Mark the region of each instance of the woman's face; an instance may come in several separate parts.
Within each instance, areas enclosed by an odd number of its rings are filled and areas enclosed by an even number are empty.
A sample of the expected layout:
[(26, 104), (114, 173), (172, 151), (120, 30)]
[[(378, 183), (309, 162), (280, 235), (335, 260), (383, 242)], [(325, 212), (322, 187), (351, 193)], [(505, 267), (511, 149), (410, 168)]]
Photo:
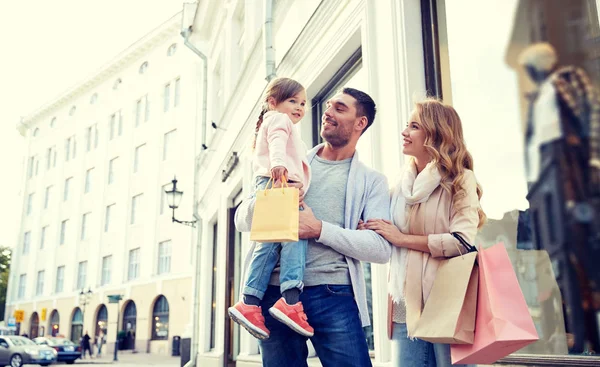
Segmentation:
[(426, 136), (416, 111), (413, 111), (407, 124), (406, 127), (402, 133), (403, 139), (403, 154), (412, 156), (418, 159), (425, 159), (428, 155), (424, 147), (425, 140)]

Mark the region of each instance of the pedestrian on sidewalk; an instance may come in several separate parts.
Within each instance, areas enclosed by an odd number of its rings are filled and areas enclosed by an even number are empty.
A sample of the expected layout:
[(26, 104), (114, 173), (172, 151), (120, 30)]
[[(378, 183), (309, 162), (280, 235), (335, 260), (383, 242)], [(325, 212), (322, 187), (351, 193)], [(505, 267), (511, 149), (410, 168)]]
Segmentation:
[(88, 333), (88, 331), (86, 331), (84, 336), (82, 338), (82, 343), (81, 341), (82, 347), (82, 359), (85, 359), (86, 350), (87, 351), (91, 359), (93, 356), (91, 348), (90, 339), (91, 339)]

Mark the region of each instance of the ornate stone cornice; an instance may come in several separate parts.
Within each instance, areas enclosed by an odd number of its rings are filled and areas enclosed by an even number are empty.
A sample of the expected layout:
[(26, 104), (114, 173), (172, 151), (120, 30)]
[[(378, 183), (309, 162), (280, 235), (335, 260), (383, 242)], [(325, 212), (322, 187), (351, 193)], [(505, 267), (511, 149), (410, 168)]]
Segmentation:
[(43, 105), (23, 119), (22, 123), (29, 128), (37, 120), (44, 117), (49, 117), (51, 113), (77, 98), (88, 92), (110, 78), (115, 77), (133, 62), (146, 53), (151, 49), (171, 37), (179, 33), (181, 24), (181, 12), (179, 12), (123, 51), (97, 71), (92, 74), (84, 81), (68, 89), (57, 98), (47, 104)]

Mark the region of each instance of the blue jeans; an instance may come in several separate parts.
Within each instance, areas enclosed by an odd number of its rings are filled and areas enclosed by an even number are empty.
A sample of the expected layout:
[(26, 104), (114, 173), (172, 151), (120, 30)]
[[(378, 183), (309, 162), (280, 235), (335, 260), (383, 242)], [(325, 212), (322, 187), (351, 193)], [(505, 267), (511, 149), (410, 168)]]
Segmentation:
[[(300, 240), (296, 242), (280, 243), (257, 243), (252, 255), (252, 258), (247, 271), (246, 280), (242, 293), (245, 295), (250, 295), (262, 299), (269, 283), (271, 275), (279, 260), (280, 263), (280, 293), (293, 288), (298, 288), (301, 292), (304, 286), (303, 280), (308, 242), (307, 240)], [(264, 189), (269, 179), (266, 177), (257, 177), (255, 191)]]
[(451, 365), (450, 344), (444, 344), (432, 343), (418, 339), (410, 340), (407, 335), (407, 328), (405, 323), (393, 323), (392, 346), (392, 367), (400, 366), (405, 367), (461, 367), (459, 366), (468, 367), (474, 365)]
[[(315, 331), (311, 340), (323, 367), (336, 367), (340, 366), (357, 367), (372, 366), (365, 335), (362, 328), (358, 308), (353, 296), (352, 285), (320, 285), (305, 287), (304, 291), (300, 296), (308, 321)], [(307, 367), (308, 348), (306, 344), (307, 338), (297, 333), (284, 324), (274, 319), (268, 311), (280, 297), (277, 287), (269, 286), (261, 303), (266, 326), (270, 331), (270, 338), (265, 340), (259, 340), (263, 365), (265, 367)]]

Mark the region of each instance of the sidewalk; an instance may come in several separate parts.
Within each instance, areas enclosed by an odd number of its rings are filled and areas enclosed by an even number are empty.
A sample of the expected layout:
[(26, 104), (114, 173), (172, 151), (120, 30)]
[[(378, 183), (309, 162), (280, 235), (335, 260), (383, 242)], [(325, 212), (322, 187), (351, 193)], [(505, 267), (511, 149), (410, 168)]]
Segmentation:
[(118, 356), (118, 361), (113, 362), (113, 354), (104, 354), (99, 358), (90, 359), (88, 356), (86, 359), (79, 359), (76, 361), (76, 365), (82, 365), (86, 364), (91, 365), (113, 365), (122, 367), (143, 366), (180, 367), (180, 357), (175, 357), (142, 353), (132, 353), (129, 351), (119, 351)]

